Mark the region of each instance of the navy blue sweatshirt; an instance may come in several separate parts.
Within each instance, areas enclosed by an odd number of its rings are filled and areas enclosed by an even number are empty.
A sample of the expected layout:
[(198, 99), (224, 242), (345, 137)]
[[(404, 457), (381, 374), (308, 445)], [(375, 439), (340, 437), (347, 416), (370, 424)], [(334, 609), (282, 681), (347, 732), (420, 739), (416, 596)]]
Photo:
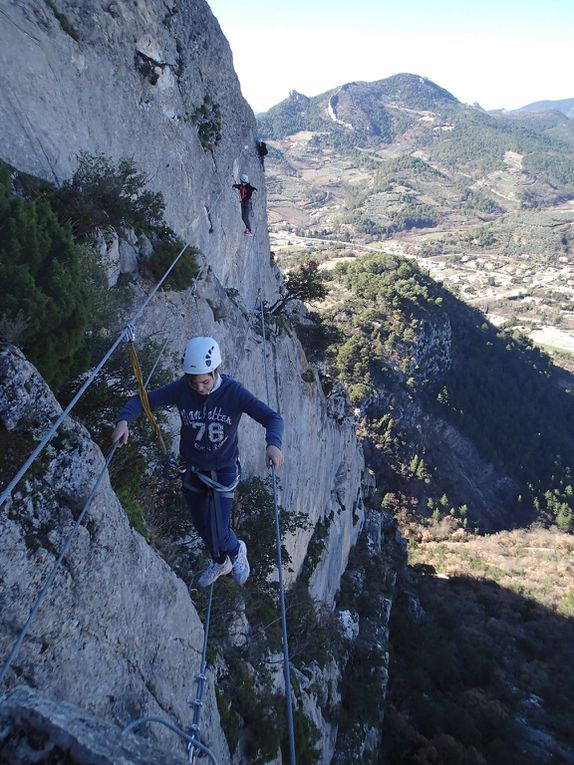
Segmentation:
[[(152, 408), (174, 405), (178, 408), (182, 424), (180, 446), (180, 455), (185, 461), (202, 470), (222, 469), (235, 464), (238, 454), (237, 430), (243, 412), (247, 414), (266, 428), (266, 443), (280, 448), (283, 429), (283, 419), (235, 380), (227, 375), (221, 375), (221, 383), (218, 388), (207, 395), (202, 395), (190, 388), (185, 377), (148, 393)], [(127, 401), (118, 418), (130, 423), (143, 411), (139, 396), (134, 396)]]

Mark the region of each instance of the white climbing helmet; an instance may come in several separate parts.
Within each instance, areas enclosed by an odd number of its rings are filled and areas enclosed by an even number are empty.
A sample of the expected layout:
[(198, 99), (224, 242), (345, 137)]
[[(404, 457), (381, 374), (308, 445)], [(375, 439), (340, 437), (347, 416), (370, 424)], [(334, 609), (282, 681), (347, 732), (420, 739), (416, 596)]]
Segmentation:
[(186, 374), (208, 374), (214, 371), (221, 364), (222, 360), (219, 346), (216, 340), (210, 337), (195, 337), (187, 342), (182, 359), (183, 372)]
[(247, 174), (246, 175), (245, 173), (240, 175), (240, 181), (243, 183), (247, 183), (249, 182), (249, 178)]

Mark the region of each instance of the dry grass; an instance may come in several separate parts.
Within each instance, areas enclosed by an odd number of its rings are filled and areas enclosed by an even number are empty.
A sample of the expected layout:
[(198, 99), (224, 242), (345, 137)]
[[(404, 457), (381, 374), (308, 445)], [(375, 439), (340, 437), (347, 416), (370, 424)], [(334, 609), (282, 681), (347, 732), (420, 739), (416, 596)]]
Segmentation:
[(437, 524), (435, 528), (429, 526), (417, 534), (409, 533), (409, 561), (410, 565), (423, 564), (432, 566), (438, 575), (449, 577), (466, 576), (481, 580), (491, 580), (503, 587), (525, 597), (530, 598), (559, 615), (569, 617), (574, 616), (574, 537), (552, 529), (535, 529), (506, 531), (487, 536), (477, 536), (465, 533), (461, 529), (453, 530)]

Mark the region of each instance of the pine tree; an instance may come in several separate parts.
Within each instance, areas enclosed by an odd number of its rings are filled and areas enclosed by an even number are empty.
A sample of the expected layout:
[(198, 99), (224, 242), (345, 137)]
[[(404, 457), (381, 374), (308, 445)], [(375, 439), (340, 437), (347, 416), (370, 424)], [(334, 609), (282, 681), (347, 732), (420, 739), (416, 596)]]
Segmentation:
[(325, 297), (327, 293), (317, 262), (309, 258), (290, 272), (286, 278), (284, 292), (283, 296), (270, 307), (270, 314), (276, 314), (280, 313), (288, 302), (296, 299), (304, 301), (308, 301), (321, 299)]
[(47, 199), (26, 201), (14, 195), (11, 190), (10, 174), (6, 168), (0, 168), (0, 282), (3, 287), (3, 298), (0, 313), (3, 327), (19, 322), (24, 326), (17, 343), (50, 384), (56, 388), (74, 371), (85, 356), (85, 335), (91, 308), (90, 289), (86, 279), (81, 252), (74, 242), (70, 227), (60, 225)]

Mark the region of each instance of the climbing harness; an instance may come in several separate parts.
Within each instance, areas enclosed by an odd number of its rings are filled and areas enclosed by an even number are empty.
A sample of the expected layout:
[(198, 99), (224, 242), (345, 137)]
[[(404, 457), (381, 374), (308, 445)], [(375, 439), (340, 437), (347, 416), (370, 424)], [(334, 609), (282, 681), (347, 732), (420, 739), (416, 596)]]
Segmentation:
[[(211, 471), (211, 476), (195, 467), (191, 465), (188, 466), (189, 470), (198, 476), (198, 477), (205, 485), (224, 496), (229, 495), (230, 497), (239, 483), (241, 476), (241, 472), (239, 460), (236, 462), (237, 468), (237, 477), (228, 485), (221, 484), (217, 479), (217, 471)], [(192, 487), (188, 487), (193, 491), (196, 490)]]
[[(240, 481), (241, 474), (239, 461), (237, 461), (237, 474), (235, 479), (228, 485), (221, 484), (217, 479), (217, 471), (211, 470), (211, 476), (191, 465), (188, 466), (188, 470), (199, 478), (199, 479), (210, 491), (210, 497), (213, 502), (213, 511), (209, 514), (211, 526), (211, 538), (215, 546), (212, 552), (215, 559), (219, 558), (221, 551), (221, 542), (223, 535), (224, 526), (222, 518), (221, 502), (220, 501), (221, 497), (233, 498), (234, 491)], [(184, 489), (193, 493), (201, 493), (201, 490), (192, 485), (184, 479), (183, 485)]]

